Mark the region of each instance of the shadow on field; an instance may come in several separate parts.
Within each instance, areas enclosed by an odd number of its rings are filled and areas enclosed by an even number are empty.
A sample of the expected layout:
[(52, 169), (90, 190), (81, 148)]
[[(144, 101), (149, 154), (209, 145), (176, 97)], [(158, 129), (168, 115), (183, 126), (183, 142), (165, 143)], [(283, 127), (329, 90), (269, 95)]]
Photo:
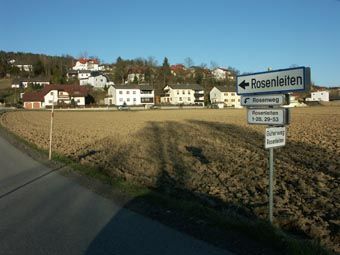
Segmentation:
[[(178, 201), (177, 207), (186, 205), (185, 201), (196, 201), (205, 207), (217, 209), (226, 215), (236, 215), (250, 219), (267, 218), (267, 188), (268, 184), (267, 169), (267, 153), (264, 148), (264, 135), (252, 129), (224, 123), (189, 120), (184, 122), (151, 122), (141, 131), (123, 143), (119, 140), (101, 141), (103, 157), (101, 168), (112, 176), (121, 177), (130, 182), (141, 183)], [(203, 212), (190, 211), (187, 207), (173, 211), (171, 203), (157, 199), (158, 207), (144, 202), (156, 200), (153, 194), (147, 194), (136, 198), (124, 207), (157, 220), (180, 231), (188, 233), (196, 238), (208, 241), (220, 247), (234, 251), (240, 254), (255, 254), (259, 251), (266, 254), (280, 254), (286, 251), (283, 243), (275, 243), (271, 245), (276, 248), (275, 252), (269, 248), (264, 253), (263, 247), (230, 229), (211, 228), (216, 222), (210, 223)], [(311, 177), (311, 183), (319, 171), (335, 176), (339, 175), (331, 169), (339, 169), (338, 159), (340, 155), (335, 152), (302, 143), (288, 142), (287, 146), (277, 150), (276, 156), (277, 185), (276, 196), (285, 201), (278, 205), (288, 212), (289, 224), (293, 222), (294, 226), (285, 225), (289, 228), (297, 228), (295, 212), (304, 213), (304, 210), (290, 211), (286, 207), (293, 203), (296, 207), (294, 198), (303, 203), (308, 195), (303, 189), (294, 197), (290, 196), (289, 183), (292, 175), (296, 175), (293, 179)], [(132, 224), (130, 219), (118, 214), (102, 230), (88, 248), (87, 254), (102, 254), (98, 251), (107, 251), (103, 254), (111, 254), (124, 247), (129, 247), (122, 254), (173, 254), (175, 250), (169, 249), (170, 241), (154, 234), (155, 230), (139, 229), (137, 223)], [(130, 233), (131, 240), (124, 243), (118, 243), (112, 240), (122, 228)], [(176, 254), (190, 254), (185, 243), (176, 240)], [(336, 193), (328, 193), (323, 188), (323, 196), (330, 200), (335, 200)], [(150, 246), (154, 240), (156, 250), (143, 250), (149, 242)], [(317, 204), (312, 210), (324, 210), (323, 205)], [(336, 214), (327, 214), (328, 218), (323, 220), (336, 219)], [(310, 186), (314, 193), (319, 193), (318, 187)], [(254, 233), (249, 232), (249, 236), (262, 239)], [(278, 217), (279, 208), (275, 208), (274, 215)], [(126, 224), (119, 226), (121, 217)], [(322, 239), (321, 235), (312, 237)], [(301, 172), (295, 173), (295, 168)], [(156, 242), (163, 242), (163, 246)]]

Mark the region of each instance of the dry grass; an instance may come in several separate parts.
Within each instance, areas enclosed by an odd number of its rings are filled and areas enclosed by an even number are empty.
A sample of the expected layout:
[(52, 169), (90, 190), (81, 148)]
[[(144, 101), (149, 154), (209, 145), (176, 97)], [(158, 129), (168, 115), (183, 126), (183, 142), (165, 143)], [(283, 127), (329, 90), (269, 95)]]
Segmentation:
[(0, 79), (0, 90), (2, 89), (6, 89), (11, 88), (11, 84), (12, 80), (10, 79)]
[[(227, 204), (240, 206), (262, 218), (267, 218), (267, 153), (264, 149), (264, 126), (251, 126), (246, 123), (246, 110), (169, 110), (167, 111), (113, 112), (56, 112), (55, 119), (53, 149), (83, 164), (87, 164), (97, 167), (113, 176), (120, 176), (130, 180), (152, 186), (160, 186), (167, 189), (174, 188), (184, 189), (201, 196), (208, 196), (219, 200)], [(288, 127), (288, 142), (286, 146), (275, 150), (275, 159), (276, 183), (274, 216), (277, 224), (285, 228), (302, 232), (336, 251), (340, 251), (339, 219), (340, 201), (340, 136), (339, 132), (340, 120), (340, 107), (318, 107), (315, 108), (292, 109), (292, 123)], [(49, 112), (33, 112), (24, 111), (4, 114), (1, 121), (4, 126), (42, 148), (47, 149), (50, 119)]]

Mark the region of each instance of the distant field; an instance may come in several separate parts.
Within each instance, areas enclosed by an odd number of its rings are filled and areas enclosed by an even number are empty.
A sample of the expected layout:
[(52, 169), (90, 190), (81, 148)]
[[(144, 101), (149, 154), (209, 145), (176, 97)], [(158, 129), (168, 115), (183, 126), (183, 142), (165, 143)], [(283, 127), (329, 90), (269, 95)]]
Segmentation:
[(0, 79), (0, 90), (3, 89), (11, 88), (11, 84), (12, 80), (10, 79)]
[[(246, 110), (208, 110), (166, 110), (119, 112), (55, 112), (54, 140), (53, 149), (81, 163), (95, 166), (113, 176), (118, 176), (150, 186), (161, 186), (184, 189), (193, 193), (216, 198), (228, 204), (240, 206), (262, 218), (267, 218), (267, 162), (268, 152), (264, 150), (264, 126), (251, 126), (246, 123)], [(274, 217), (276, 222), (284, 228), (302, 232), (315, 239), (320, 239), (322, 244), (339, 252), (340, 236), (339, 232), (340, 224), (340, 137), (339, 133), (340, 119), (340, 107), (316, 107), (310, 108), (292, 109), (292, 121), (288, 128), (288, 142), (286, 146), (275, 150), (275, 164), (276, 180)], [(3, 114), (1, 124), (26, 139), (44, 149), (48, 148), (50, 112), (21, 111)]]

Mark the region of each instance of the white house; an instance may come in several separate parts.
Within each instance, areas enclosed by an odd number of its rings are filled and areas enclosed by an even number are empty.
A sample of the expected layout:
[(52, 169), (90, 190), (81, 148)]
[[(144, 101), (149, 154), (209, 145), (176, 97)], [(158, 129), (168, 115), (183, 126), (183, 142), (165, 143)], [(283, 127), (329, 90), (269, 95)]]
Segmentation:
[(90, 59), (82, 58), (76, 62), (75, 66), (72, 67), (73, 70), (85, 70), (96, 71), (103, 70), (103, 66), (99, 66), (99, 64), (98, 60), (94, 59)]
[(108, 95), (105, 99), (105, 105), (128, 105), (130, 106), (135, 105), (154, 105), (154, 90), (152, 86), (146, 85), (114, 85), (109, 87), (108, 91)]
[[(107, 76), (104, 75), (99, 72), (92, 72), (89, 74), (91, 75), (86, 78), (79, 79), (79, 84), (82, 85), (90, 85), (96, 88), (104, 88), (106, 84), (107, 86), (108, 80)], [(87, 77), (87, 72), (86, 75)]]
[(318, 92), (313, 92), (312, 91), (311, 96), (310, 98), (306, 98), (306, 101), (323, 101), (328, 102), (329, 100), (329, 92), (327, 91), (316, 91)]
[(49, 81), (42, 79), (31, 79), (27, 80), (21, 82), (21, 87), (27, 88), (30, 85), (37, 85), (42, 86), (49, 85), (50, 83)]
[(16, 64), (15, 66), (17, 67), (22, 71), (30, 72), (33, 71), (33, 65), (25, 64)]
[(228, 91), (227, 86), (215, 86), (210, 92), (210, 100), (211, 104), (219, 104), (223, 103), (225, 107), (226, 106), (229, 107), (242, 108), (241, 104), (240, 103), (240, 97), (236, 92)]
[(33, 65), (29, 64), (18, 63), (15, 59), (12, 59), (7, 62), (12, 65), (13, 66), (14, 66), (18, 67), (20, 71), (24, 71), (29, 72), (33, 71)]
[(203, 105), (204, 107), (204, 92), (203, 87), (198, 84), (177, 84), (175, 85), (169, 85), (164, 88), (164, 96), (161, 97), (161, 103), (167, 104), (178, 105), (182, 104), (185, 105)]
[(228, 69), (223, 68), (219, 67), (220, 68), (215, 68), (212, 72), (213, 77), (217, 80), (226, 80), (226, 79), (230, 80), (234, 80), (235, 79), (235, 75), (234, 77), (233, 72)]
[(145, 80), (145, 75), (140, 73), (132, 73), (128, 74), (126, 83), (132, 83), (136, 80), (134, 79), (137, 79), (138, 83), (146, 81)]
[(27, 92), (23, 94), (24, 109), (37, 109), (44, 108), (47, 106), (52, 106), (52, 104), (70, 104), (74, 103), (77, 106), (85, 106), (85, 99), (88, 93), (86, 88), (78, 85), (60, 85), (53, 84), (49, 85), (46, 85), (41, 91)]

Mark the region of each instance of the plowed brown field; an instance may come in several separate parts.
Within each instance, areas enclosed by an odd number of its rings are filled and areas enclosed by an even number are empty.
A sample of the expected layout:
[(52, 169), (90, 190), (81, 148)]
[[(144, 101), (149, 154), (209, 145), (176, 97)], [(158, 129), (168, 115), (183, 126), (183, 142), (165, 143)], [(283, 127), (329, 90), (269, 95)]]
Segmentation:
[[(193, 193), (219, 199), (227, 204), (241, 206), (263, 218), (267, 218), (267, 194), (268, 180), (267, 161), (268, 153), (264, 148), (264, 126), (251, 126), (246, 123), (246, 110), (210, 110), (169, 110), (114, 112), (55, 112), (53, 150), (86, 164), (98, 167), (99, 171), (105, 171), (111, 175), (123, 177), (130, 180), (148, 185), (184, 189)], [(317, 107), (313, 108), (292, 109), (292, 121), (288, 127), (287, 146), (275, 150), (275, 174), (276, 182), (274, 200), (275, 205), (274, 214), (275, 221), (284, 228), (298, 230), (315, 239), (320, 240), (322, 244), (340, 253), (340, 128), (340, 107)], [(21, 111), (4, 114), (1, 119), (2, 125), (20, 136), (44, 149), (48, 149), (49, 139), (50, 112)]]

